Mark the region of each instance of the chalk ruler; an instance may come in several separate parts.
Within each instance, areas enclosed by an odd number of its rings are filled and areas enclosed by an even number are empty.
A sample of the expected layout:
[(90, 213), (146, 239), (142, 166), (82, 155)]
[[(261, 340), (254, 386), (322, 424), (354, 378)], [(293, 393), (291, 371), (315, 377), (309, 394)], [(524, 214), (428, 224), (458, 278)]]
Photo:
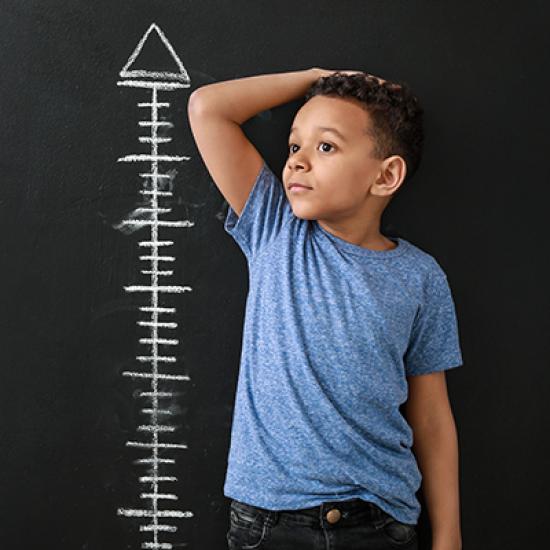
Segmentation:
[[(144, 518), (139, 531), (152, 535), (152, 540), (141, 542), (142, 549), (172, 549), (174, 544), (160, 540), (163, 534), (176, 532), (178, 527), (173, 524), (175, 519), (194, 517), (192, 512), (178, 509), (172, 504), (179, 499), (168, 487), (178, 478), (162, 469), (176, 464), (174, 458), (159, 458), (159, 451), (169, 449), (175, 451), (187, 449), (187, 444), (163, 442), (161, 435), (175, 431), (176, 427), (170, 424), (170, 400), (176, 396), (173, 391), (163, 391), (163, 381), (189, 382), (190, 376), (161, 372), (160, 366), (177, 362), (175, 356), (159, 351), (159, 345), (166, 349), (178, 345), (179, 339), (170, 337), (179, 324), (171, 319), (177, 310), (173, 307), (159, 307), (159, 296), (190, 292), (192, 287), (160, 282), (173, 276), (173, 270), (163, 268), (175, 260), (175, 256), (162, 253), (175, 244), (172, 240), (159, 240), (161, 227), (190, 228), (195, 224), (188, 220), (174, 221), (165, 219), (164, 215), (171, 213), (171, 208), (160, 207), (161, 198), (173, 196), (166, 184), (174, 175), (161, 172), (158, 164), (186, 162), (191, 157), (160, 153), (159, 148), (164, 143), (169, 143), (172, 138), (159, 136), (159, 127), (173, 128), (171, 121), (159, 120), (159, 109), (168, 109), (171, 103), (159, 100), (159, 92), (168, 92), (190, 87), (190, 79), (181, 61), (161, 29), (153, 23), (142, 37), (120, 73), (117, 85), (150, 90), (150, 100), (136, 104), (148, 112), (150, 119), (138, 121), (138, 126), (149, 131), (149, 135), (139, 137), (139, 142), (150, 144), (150, 152), (146, 154), (129, 154), (119, 158), (117, 162), (143, 163), (149, 168), (139, 174), (145, 181), (140, 193), (148, 198), (148, 207), (139, 209), (146, 219), (125, 219), (121, 223), (137, 228), (150, 226), (150, 239), (138, 242), (147, 252), (138, 258), (149, 265), (140, 272), (149, 277), (149, 284), (125, 286), (125, 292), (138, 292), (148, 299), (148, 304), (138, 309), (148, 317), (137, 324), (148, 329), (149, 337), (139, 339), (139, 343), (145, 346), (149, 353), (135, 357), (137, 361), (149, 370), (124, 371), (123, 376), (150, 380), (150, 391), (142, 391), (138, 397), (147, 399), (151, 406), (141, 409), (150, 421), (137, 427), (140, 437), (126, 442), (127, 446), (147, 450), (151, 454), (137, 461), (149, 468), (148, 474), (139, 478), (139, 482), (145, 487), (139, 496), (148, 504), (138, 509), (118, 508), (118, 515), (135, 518)], [(158, 40), (162, 42), (174, 71), (155, 71), (139, 69), (139, 56), (148, 40)]]

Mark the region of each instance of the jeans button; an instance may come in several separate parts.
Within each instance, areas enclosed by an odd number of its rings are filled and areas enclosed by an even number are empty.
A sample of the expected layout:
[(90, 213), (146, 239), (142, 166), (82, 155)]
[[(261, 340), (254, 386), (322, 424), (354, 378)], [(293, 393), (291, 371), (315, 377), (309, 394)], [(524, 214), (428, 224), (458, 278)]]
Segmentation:
[(327, 512), (326, 517), (327, 521), (332, 524), (333, 524), (339, 521), (341, 517), (341, 511), (336, 508), (334, 508)]

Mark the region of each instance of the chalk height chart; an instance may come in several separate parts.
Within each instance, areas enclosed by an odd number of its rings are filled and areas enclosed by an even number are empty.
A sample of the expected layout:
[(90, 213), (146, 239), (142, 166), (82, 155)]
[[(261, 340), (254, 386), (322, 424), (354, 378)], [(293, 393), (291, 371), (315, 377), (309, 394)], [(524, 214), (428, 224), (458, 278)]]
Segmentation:
[[(163, 113), (169, 113), (170, 102), (166, 101), (168, 93), (190, 87), (189, 77), (180, 59), (160, 28), (153, 22), (143, 36), (120, 73), (117, 85), (139, 91), (141, 101), (136, 104), (143, 109), (143, 118), (136, 123), (149, 135), (139, 136), (139, 142), (151, 145), (147, 154), (127, 154), (119, 158), (117, 162), (127, 162), (139, 167), (143, 184), (139, 192), (146, 197), (148, 206), (140, 209), (140, 219), (124, 219), (123, 224), (137, 228), (149, 228), (149, 239), (139, 241), (139, 259), (145, 266), (140, 273), (148, 277), (148, 284), (124, 286), (125, 292), (140, 293), (143, 297), (143, 305), (139, 307), (138, 325), (146, 330), (148, 335), (138, 340), (144, 352), (136, 357), (136, 369), (122, 372), (123, 376), (150, 380), (150, 388), (136, 396), (146, 404), (141, 410), (149, 421), (138, 426), (135, 438), (126, 442), (126, 446), (136, 448), (137, 453), (146, 453), (135, 462), (144, 465), (144, 474), (135, 482), (144, 505), (137, 508), (118, 508), (118, 514), (123, 517), (144, 519), (139, 528), (145, 539), (141, 544), (142, 549), (172, 549), (174, 544), (162, 540), (164, 534), (177, 532), (177, 520), (193, 517), (193, 512), (177, 509), (178, 496), (170, 490), (170, 485), (177, 481), (174, 471), (178, 453), (188, 448), (184, 441), (178, 443), (163, 441), (163, 435), (173, 432), (177, 429), (170, 421), (172, 413), (169, 406), (176, 395), (171, 389), (174, 382), (185, 384), (191, 379), (188, 375), (178, 374), (175, 368), (176, 357), (169, 352), (180, 343), (174, 336), (178, 324), (174, 319), (177, 308), (159, 305), (161, 295), (168, 302), (171, 295), (192, 291), (191, 287), (172, 282), (173, 270), (168, 268), (177, 259), (169, 250), (175, 245), (173, 240), (161, 239), (162, 228), (187, 228), (195, 225), (190, 220), (168, 220), (171, 208), (162, 208), (163, 197), (172, 197), (174, 171), (168, 173), (161, 166), (187, 161), (191, 157), (161, 153), (162, 145), (170, 142), (172, 138), (164, 134), (174, 126)], [(171, 72), (140, 69), (140, 55), (147, 41), (160, 40), (169, 59), (161, 59), (163, 68), (168, 63), (175, 68)], [(173, 456), (166, 456), (167, 451), (173, 452)]]

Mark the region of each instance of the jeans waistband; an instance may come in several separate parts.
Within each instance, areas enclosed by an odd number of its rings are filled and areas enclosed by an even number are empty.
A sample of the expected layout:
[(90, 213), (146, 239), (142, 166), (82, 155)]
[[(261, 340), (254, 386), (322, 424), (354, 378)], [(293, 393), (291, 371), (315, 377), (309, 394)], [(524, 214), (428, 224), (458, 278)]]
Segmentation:
[(307, 508), (288, 510), (271, 510), (255, 506), (232, 499), (231, 506), (241, 513), (254, 517), (261, 515), (267, 518), (268, 522), (274, 525), (283, 518), (286, 523), (323, 527), (327, 528), (347, 525), (348, 526), (371, 521), (374, 525), (381, 525), (387, 521), (390, 516), (375, 503), (356, 498), (350, 500), (338, 501), (326, 501), (319, 505)]

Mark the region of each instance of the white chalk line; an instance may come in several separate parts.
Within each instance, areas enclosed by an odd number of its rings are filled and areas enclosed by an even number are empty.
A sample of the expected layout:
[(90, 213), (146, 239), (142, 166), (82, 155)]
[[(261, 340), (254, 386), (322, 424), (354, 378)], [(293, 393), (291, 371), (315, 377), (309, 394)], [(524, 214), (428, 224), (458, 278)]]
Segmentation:
[(161, 482), (176, 481), (179, 479), (175, 476), (142, 476), (140, 477), (139, 478), (139, 482), (145, 483), (156, 482)]
[(172, 122), (166, 121), (159, 121), (141, 120), (143, 121), (138, 121), (138, 125), (144, 127), (150, 127), (155, 128), (159, 126), (167, 126), (171, 128), (175, 127), (174, 126)]
[(138, 140), (143, 143), (167, 143), (172, 141), (172, 137), (161, 137), (153, 138), (145, 136), (140, 136), (139, 135)]
[(172, 415), (175, 414), (171, 411), (167, 409), (151, 409), (143, 408), (142, 407), (141, 412), (147, 414), (161, 414)]
[(144, 247), (158, 247), (169, 246), (174, 245), (174, 241), (166, 240), (168, 241), (139, 241), (138, 245)]
[(172, 196), (173, 194), (172, 192), (168, 191), (147, 190), (140, 190), (139, 193), (141, 194), (148, 195), (152, 195), (155, 200), (157, 196)]
[(166, 464), (175, 464), (175, 460), (173, 459), (161, 458), (145, 458), (143, 459), (138, 459), (134, 462), (137, 464), (150, 464), (148, 463), (159, 464), (163, 463)]
[[(170, 85), (176, 85), (180, 87), (189, 87), (189, 82), (168, 82), (172, 79), (185, 80), (184, 76), (179, 74), (167, 71), (131, 70), (133, 71), (129, 71), (118, 73), (123, 77), (150, 78), (157, 79), (153, 82), (147, 81), (148, 83), (160, 85), (159, 87), (165, 84)], [(168, 79), (165, 81), (161, 80), (163, 79)], [(123, 82), (129, 82), (127, 80)]]
[(157, 339), (149, 338), (140, 338), (138, 343), (145, 344), (152, 344), (157, 343), (155, 344), (172, 345), (176, 345), (180, 342), (179, 341), (178, 339), (174, 339), (156, 338)]
[(163, 208), (155, 207), (157, 208), (141, 207), (143, 208), (139, 208), (139, 213), (143, 212), (143, 213), (147, 212), (156, 213), (168, 213), (172, 211), (172, 208)]
[(139, 102), (137, 103), (138, 107), (150, 107), (155, 106), (158, 108), (162, 108), (169, 107), (171, 103), (167, 102), (159, 102), (155, 104), (156, 103), (146, 102)]
[[(134, 509), (118, 508), (118, 515), (123, 515), (129, 517), (154, 517), (154, 513), (150, 510), (142, 509)], [(160, 510), (155, 513), (159, 517), (191, 517), (194, 515), (189, 511), (185, 512), (180, 510)]]
[(173, 256), (169, 256), (149, 255), (145, 255), (143, 256), (139, 256), (139, 260), (152, 261), (162, 261), (173, 262), (177, 259)]
[(191, 158), (186, 156), (170, 155), (148, 154), (130, 154), (124, 156), (117, 159), (118, 162), (148, 162), (152, 161), (173, 162), (179, 162), (184, 160), (188, 160)]
[[(147, 542), (146, 542), (145, 542), (141, 544), (141, 548), (144, 550), (173, 550), (173, 545), (170, 543)], [(157, 533), (155, 533), (155, 538), (157, 537)]]
[(182, 84), (174, 82), (157, 82), (134, 80), (130, 80), (126, 81), (117, 81), (117, 85), (121, 86), (139, 88), (151, 88), (154, 90), (162, 90), (169, 91), (184, 88), (190, 87), (190, 84)]
[(139, 309), (141, 311), (153, 311), (161, 313), (174, 313), (176, 312), (176, 308), (172, 307), (160, 307), (144, 306), (140, 306)]
[(150, 177), (156, 179), (154, 180), (165, 178), (172, 179), (173, 175), (172, 174), (152, 173), (140, 173), (139, 176), (142, 177)]
[(130, 225), (152, 226), (157, 229), (159, 226), (172, 227), (190, 227), (195, 226), (193, 222), (187, 220), (179, 221), (150, 220), (141, 220), (125, 219), (120, 222), (121, 224)]
[(169, 322), (149, 321), (139, 321), (137, 322), (138, 326), (149, 326), (166, 328), (170, 329), (174, 329), (178, 326), (176, 322)]
[(175, 363), (178, 359), (174, 356), (160, 356), (154, 355), (156, 356), (137, 356), (136, 359), (141, 362), (150, 362), (154, 361), (165, 362)]
[(149, 373), (130, 371), (123, 371), (121, 375), (126, 376), (133, 378), (143, 378), (156, 380), (160, 380), (189, 381), (190, 377), (187, 375), (175, 375), (156, 373)]
[(160, 293), (164, 292), (171, 293), (180, 293), (188, 291), (192, 291), (192, 287), (188, 286), (164, 285), (157, 285), (154, 284), (150, 285), (136, 285), (124, 286), (124, 289), (129, 292), (147, 292), (151, 291), (155, 293)]
[(180, 293), (193, 290), (192, 288), (187, 286), (158, 285), (157, 285), (133, 285), (129, 286), (125, 286), (124, 289), (129, 292), (154, 292), (155, 294), (160, 293)]
[(142, 269), (139, 271), (145, 275), (154, 275), (152, 274), (163, 276), (169, 276), (174, 274), (174, 270), (172, 269), (167, 269), (155, 271), (151, 269)]
[(140, 531), (155, 531), (176, 532), (178, 527), (174, 526), (166, 525), (162, 524), (150, 524), (146, 526), (140, 526)]
[(160, 270), (156, 271), (150, 270), (141, 270), (139, 271), (143, 274), (151, 274), (155, 273), (156, 275), (163, 276), (169, 276), (173, 274), (175, 272), (172, 270)]
[[(159, 173), (155, 174), (151, 173), (140, 173), (139, 176), (142, 177), (149, 177), (154, 179), (155, 181), (163, 178), (168, 179), (173, 179), (173, 175), (171, 174), (163, 174)], [(151, 192), (161, 193), (163, 192), (156, 189), (154, 190), (148, 190)], [(168, 193), (172, 193), (169, 190)]]
[(153, 432), (172, 432), (176, 431), (177, 427), (170, 425), (162, 425), (158, 424), (152, 425), (148, 424), (146, 425), (142, 425), (138, 426), (138, 431)]
[(188, 448), (186, 444), (164, 443), (151, 443), (136, 441), (127, 441), (125, 445), (129, 447), (148, 448), (157, 449), (161, 448), (178, 449), (186, 449)]
[(174, 500), (178, 500), (178, 496), (174, 494), (168, 493), (141, 493), (140, 496), (141, 499), (159, 499)]

